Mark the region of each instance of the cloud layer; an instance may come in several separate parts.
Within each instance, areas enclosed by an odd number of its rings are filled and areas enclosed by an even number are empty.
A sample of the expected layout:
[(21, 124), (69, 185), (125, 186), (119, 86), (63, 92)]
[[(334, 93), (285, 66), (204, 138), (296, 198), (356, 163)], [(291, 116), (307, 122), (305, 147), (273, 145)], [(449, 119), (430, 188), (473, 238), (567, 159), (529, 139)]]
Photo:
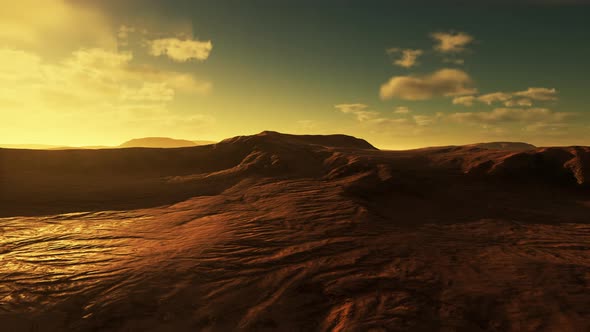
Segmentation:
[(347, 114), (351, 114), (355, 115), (358, 121), (363, 122), (374, 118), (379, 114), (376, 112), (367, 110), (368, 105), (357, 103), (353, 104), (340, 104), (333, 106), (337, 109), (343, 113)]
[(0, 85), (11, 89), (0, 92), (0, 115), (5, 123), (22, 123), (20, 128), (29, 128), (37, 124), (41, 125), (57, 121), (56, 126), (62, 126), (69, 121), (75, 121), (79, 123), (80, 119), (92, 119), (88, 125), (101, 125), (111, 126), (116, 122), (125, 119), (148, 122), (158, 117), (157, 126), (164, 125), (163, 118), (169, 118), (168, 106), (180, 92), (189, 95), (207, 95), (211, 89), (211, 83), (197, 80), (190, 74), (158, 69), (147, 65), (137, 66), (132, 64), (133, 56), (132, 52), (112, 52), (97, 48), (78, 50), (58, 63), (49, 63), (35, 53), (18, 50), (0, 48)]
[(542, 88), (528, 88), (528, 90), (509, 93), (505, 92), (497, 92), (475, 96), (461, 96), (453, 98), (453, 105), (473, 106), (475, 102), (480, 102), (489, 105), (496, 103), (502, 103), (508, 107), (531, 107), (533, 104), (533, 100), (540, 101), (553, 101), (558, 99), (557, 95), (558, 93), (556, 89)]
[(407, 100), (424, 100), (439, 96), (455, 96), (475, 93), (476, 91), (472, 86), (473, 82), (469, 75), (464, 71), (456, 69), (441, 69), (429, 75), (421, 76), (397, 76), (393, 77), (386, 83), (381, 86), (380, 91), (380, 97), (384, 100), (395, 98)]
[(68, 1), (50, 0), (21, 0), (17, 1), (10, 1), (3, 3), (0, 13), (0, 41), (4, 47), (8, 45), (30, 49), (41, 50), (65, 46), (73, 46), (77, 47), (90, 45), (111, 50), (116, 47), (116, 39), (108, 18), (102, 13), (83, 6), (73, 6)]
[(554, 112), (545, 108), (529, 108), (525, 109), (519, 108), (497, 108), (489, 112), (470, 112), (454, 113), (448, 116), (451, 119), (460, 122), (486, 123), (519, 122), (536, 122), (540, 121), (553, 122), (561, 122), (570, 116), (570, 113), (560, 112)]

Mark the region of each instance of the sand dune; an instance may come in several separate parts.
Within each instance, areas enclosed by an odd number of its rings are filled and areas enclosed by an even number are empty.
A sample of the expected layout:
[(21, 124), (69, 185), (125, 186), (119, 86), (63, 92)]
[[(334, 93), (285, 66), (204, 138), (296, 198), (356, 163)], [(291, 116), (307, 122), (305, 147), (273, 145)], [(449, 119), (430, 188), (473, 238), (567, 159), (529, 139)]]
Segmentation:
[(42, 151), (0, 149), (0, 290), (0, 325), (15, 331), (41, 330), (116, 331), (206, 331), (257, 330), (304, 331), (581, 331), (590, 329), (590, 264), (589, 187), (590, 147), (517, 149), (492, 149), (475, 146), (429, 148), (406, 151), (380, 151), (364, 140), (342, 135), (302, 136), (265, 132), (258, 135), (232, 138), (213, 145), (182, 148)]

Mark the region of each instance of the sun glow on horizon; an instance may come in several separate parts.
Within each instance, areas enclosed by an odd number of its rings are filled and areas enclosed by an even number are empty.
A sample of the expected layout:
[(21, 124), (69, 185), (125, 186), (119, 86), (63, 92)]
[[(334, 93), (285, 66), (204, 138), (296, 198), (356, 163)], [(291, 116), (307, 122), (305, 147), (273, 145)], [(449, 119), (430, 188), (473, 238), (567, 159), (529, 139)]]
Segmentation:
[[(25, 0), (4, 4), (0, 17), (0, 144), (44, 144), (62, 146), (113, 146), (133, 138), (157, 136), (212, 141), (269, 130), (299, 134), (341, 133), (363, 138), (381, 148), (400, 149), (491, 141), (526, 141), (536, 145), (590, 145), (590, 117), (585, 109), (586, 95), (576, 86), (581, 70), (568, 68), (545, 51), (546, 46), (577, 38), (577, 22), (563, 9), (548, 9), (564, 32), (558, 40), (551, 34), (556, 23), (536, 24), (533, 12), (518, 11), (505, 23), (513, 27), (530, 26), (529, 45), (522, 45), (511, 37), (500, 40), (491, 32), (473, 25), (450, 7), (446, 9), (455, 24), (441, 23), (428, 11), (396, 4), (367, 6), (354, 22), (354, 8), (340, 7), (340, 16), (330, 15), (332, 8), (327, 4), (293, 6), (280, 25), (275, 21), (276, 13), (286, 8), (276, 5), (258, 9), (254, 23), (246, 13), (218, 10), (212, 5), (165, 1), (116, 3), (111, 1)], [(398, 9), (398, 14), (414, 18), (413, 22), (389, 19), (386, 34), (371, 22), (370, 15), (380, 15), (386, 9)], [(480, 19), (489, 26), (496, 24), (493, 17), (505, 14), (498, 8)], [(582, 55), (589, 52), (571, 41), (567, 53)], [(528, 66), (530, 51), (538, 54), (536, 67)], [(297, 28), (300, 21), (313, 23), (318, 28)], [(306, 9), (318, 12), (318, 17), (308, 17)], [(236, 29), (230, 29), (221, 23), (231, 21)], [(337, 37), (350, 34), (351, 42)], [(509, 59), (502, 50), (512, 50)], [(406, 29), (400, 30), (404, 23), (413, 27)], [(427, 30), (419, 22), (429, 22)], [(531, 29), (547, 29), (544, 34)], [(246, 3), (233, 6), (247, 8)]]

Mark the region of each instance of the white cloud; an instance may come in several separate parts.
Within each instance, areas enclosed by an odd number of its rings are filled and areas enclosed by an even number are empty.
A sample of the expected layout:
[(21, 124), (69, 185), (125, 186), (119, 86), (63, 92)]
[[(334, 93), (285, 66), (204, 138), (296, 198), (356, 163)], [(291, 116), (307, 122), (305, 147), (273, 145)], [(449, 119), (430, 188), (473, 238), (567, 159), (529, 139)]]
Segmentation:
[(149, 53), (154, 56), (166, 55), (171, 59), (178, 62), (185, 62), (193, 59), (201, 61), (206, 60), (209, 56), (213, 46), (211, 41), (188, 40), (183, 40), (176, 38), (162, 38), (148, 41), (149, 49)]
[(474, 102), (478, 99), (474, 96), (461, 96), (453, 98), (452, 102), (454, 105), (473, 106)]
[(398, 98), (408, 100), (424, 100), (439, 96), (455, 96), (475, 93), (476, 89), (472, 88), (472, 80), (466, 72), (456, 69), (441, 69), (429, 75), (421, 76), (399, 76), (393, 77), (386, 83), (381, 86), (380, 91), (381, 98), (385, 100), (387, 99)]
[(477, 100), (488, 105), (490, 105), (495, 102), (504, 102), (510, 100), (512, 97), (512, 95), (507, 93), (499, 92), (495, 92), (497, 93), (492, 93), (481, 95), (477, 98)]
[(406, 68), (410, 68), (417, 65), (417, 58), (423, 54), (423, 51), (419, 49), (406, 49), (392, 48), (387, 50), (387, 54), (394, 55), (401, 54), (401, 56), (393, 61), (393, 64), (402, 67)]
[(351, 114), (355, 115), (358, 121), (363, 122), (377, 117), (378, 113), (373, 111), (367, 111), (368, 105), (357, 103), (353, 104), (340, 104), (333, 106), (341, 112), (347, 114)]
[(465, 51), (467, 45), (473, 42), (474, 38), (471, 36), (463, 32), (458, 32), (456, 33), (452, 32), (448, 33), (442, 32), (431, 33), (431, 36), (436, 42), (434, 49), (442, 53), (457, 53)]
[(522, 91), (514, 93), (515, 96), (525, 97), (534, 100), (546, 101), (557, 100), (557, 90), (554, 88), (550, 89), (546, 88), (530, 87), (526, 91)]
[(514, 99), (506, 101), (504, 104), (507, 107), (518, 107), (516, 106), (525, 107), (531, 107), (533, 104), (531, 100), (526, 98), (522, 98), (524, 99), (518, 99), (514, 100)]
[(546, 101), (557, 100), (557, 93), (556, 89), (540, 88), (529, 88), (528, 90), (511, 93), (501, 92), (497, 92), (476, 96), (463, 96), (453, 98), (453, 105), (473, 106), (476, 101), (489, 105), (496, 103), (502, 103), (507, 107), (529, 107), (533, 106), (533, 100)]

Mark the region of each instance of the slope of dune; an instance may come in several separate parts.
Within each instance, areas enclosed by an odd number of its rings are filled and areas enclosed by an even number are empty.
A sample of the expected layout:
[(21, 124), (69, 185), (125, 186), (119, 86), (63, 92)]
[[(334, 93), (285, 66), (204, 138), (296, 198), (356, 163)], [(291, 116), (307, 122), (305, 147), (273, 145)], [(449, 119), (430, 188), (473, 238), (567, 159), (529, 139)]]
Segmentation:
[(126, 149), (41, 151), (0, 149), (0, 325), (11, 331), (236, 331), (582, 331), (590, 329), (590, 226), (589, 151), (587, 147), (541, 148), (524, 151), (490, 149), (473, 146), (431, 148), (406, 151), (380, 151), (362, 139), (342, 135), (302, 136), (265, 132), (257, 135), (236, 137), (211, 145), (170, 149)]

